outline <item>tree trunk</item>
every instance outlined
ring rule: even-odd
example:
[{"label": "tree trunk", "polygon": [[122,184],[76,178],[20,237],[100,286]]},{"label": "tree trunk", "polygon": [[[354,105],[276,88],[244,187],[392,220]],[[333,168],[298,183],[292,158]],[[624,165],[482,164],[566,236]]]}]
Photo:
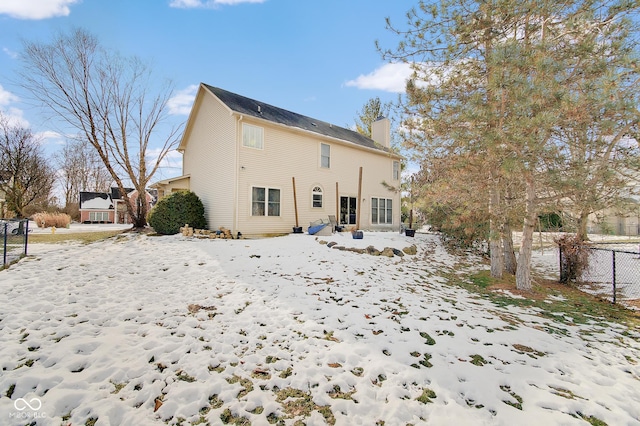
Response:
[{"label": "tree trunk", "polygon": [[587,241],[588,239],[587,229],[588,219],[588,213],[584,212],[580,212],[580,217],[578,218],[577,229],[577,235],[576,235],[580,242],[581,241]]},{"label": "tree trunk", "polygon": [[504,269],[504,260],[502,248],[500,227],[497,219],[500,200],[500,194],[497,182],[493,179],[490,189],[489,211],[490,217],[490,228],[489,243],[491,276],[494,278],[502,278],[502,274]]},{"label": "tree trunk", "polygon": [[505,223],[503,227],[503,243],[504,257],[505,271],[510,274],[515,276],[517,269],[517,260],[515,255],[512,231],[509,223]]},{"label": "tree trunk", "polygon": [[522,237],[520,250],[517,261],[516,282],[516,287],[518,290],[529,291],[532,289],[531,276],[531,260],[533,244],[533,238],[537,216],[535,185],[532,177],[525,178],[525,213]]}]

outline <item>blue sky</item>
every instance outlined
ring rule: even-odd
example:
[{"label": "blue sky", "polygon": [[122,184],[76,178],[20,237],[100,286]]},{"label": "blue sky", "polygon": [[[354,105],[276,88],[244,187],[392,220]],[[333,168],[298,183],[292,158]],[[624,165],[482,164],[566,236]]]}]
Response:
[{"label": "blue sky", "polygon": [[[384,47],[395,47],[400,40],[384,27],[387,16],[397,25],[405,24],[405,13],[418,2],[414,0],[162,0],[0,0],[0,111],[30,126],[33,131],[47,137],[44,141],[48,151],[53,152],[64,140],[42,116],[38,108],[25,102],[25,97],[13,83],[20,65],[17,56],[22,49],[22,41],[47,41],[57,32],[79,27],[89,30],[106,46],[126,55],[136,55],[153,64],[155,79],[172,79],[176,94],[170,103],[171,119],[177,123],[186,120],[198,84],[202,82],[337,125],[351,127],[358,112],[369,99],[379,96],[382,101],[394,101],[403,88],[407,72],[405,67],[384,62],[374,46],[377,39]],[[173,156],[174,162],[159,173],[158,179],[180,174],[178,156]]]}]

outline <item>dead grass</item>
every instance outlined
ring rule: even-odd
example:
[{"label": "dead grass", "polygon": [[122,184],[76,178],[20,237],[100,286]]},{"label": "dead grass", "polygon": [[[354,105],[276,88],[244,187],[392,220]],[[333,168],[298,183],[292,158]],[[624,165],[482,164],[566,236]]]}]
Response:
[{"label": "dead grass", "polygon": [[53,227],[64,228],[68,226],[71,222],[71,218],[68,214],[64,213],[49,213],[41,212],[33,215],[33,219],[36,223],[38,227],[43,228]]},{"label": "dead grass", "polygon": [[81,233],[31,234],[30,234],[28,239],[29,243],[49,243],[53,244],[65,242],[78,242],[87,244],[113,237],[124,232],[121,230],[112,230],[110,231],[89,232]]}]

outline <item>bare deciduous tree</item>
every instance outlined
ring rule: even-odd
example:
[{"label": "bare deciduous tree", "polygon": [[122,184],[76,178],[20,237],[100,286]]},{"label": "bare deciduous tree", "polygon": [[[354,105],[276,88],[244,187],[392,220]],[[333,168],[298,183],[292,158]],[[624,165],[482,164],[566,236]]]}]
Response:
[{"label": "bare deciduous tree", "polygon": [[[152,94],[151,69],[137,58],[125,58],[102,47],[96,37],[82,29],[76,29],[67,34],[62,33],[49,43],[26,42],[21,57],[23,64],[21,85],[54,116],[75,130],[94,148],[122,195],[135,228],[146,226],[147,204],[144,200],[146,187],[164,158],[177,145],[179,128],[174,127],[167,129],[163,127],[167,117],[167,102],[172,94],[172,87],[166,84],[157,89],[157,95]],[[125,188],[130,185],[139,193],[137,205],[133,206]],[[156,158],[148,157],[151,142],[160,148]]]},{"label": "bare deciduous tree", "polygon": [[0,188],[5,193],[7,209],[19,217],[27,217],[26,208],[36,204],[47,205],[53,186],[55,174],[43,153],[39,142],[28,128],[12,123],[0,113],[0,171],[4,175],[0,182]]},{"label": "bare deciduous tree", "polygon": [[86,191],[104,192],[108,191],[112,179],[95,149],[90,145],[79,139],[72,139],[67,141],[62,150],[58,151],[54,156],[58,170],[58,178],[64,197],[66,212],[73,216],[77,211],[79,200],[79,192]]}]

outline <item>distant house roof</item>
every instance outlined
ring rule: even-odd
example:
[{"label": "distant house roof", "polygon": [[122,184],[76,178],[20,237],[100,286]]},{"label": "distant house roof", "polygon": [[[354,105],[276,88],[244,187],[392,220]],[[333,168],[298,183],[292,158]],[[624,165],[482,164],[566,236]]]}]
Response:
[{"label": "distant house roof", "polygon": [[397,155],[385,147],[375,142],[371,139],[357,132],[299,114],[252,99],[215,87],[202,83],[206,88],[217,97],[229,108],[233,111],[241,114],[267,120],[275,123],[297,128],[312,132],[329,137],[338,139],[353,143],[368,148],[375,149]]},{"label": "distant house roof", "polygon": [[85,209],[108,210],[114,208],[112,200],[108,193],[100,192],[80,192],[80,200],[79,209]]},{"label": "distant house roof", "polygon": [[[119,200],[122,198],[119,188],[115,187],[111,187],[111,198],[114,200]],[[127,193],[128,194],[135,190],[133,189],[135,188],[124,188]]]}]

